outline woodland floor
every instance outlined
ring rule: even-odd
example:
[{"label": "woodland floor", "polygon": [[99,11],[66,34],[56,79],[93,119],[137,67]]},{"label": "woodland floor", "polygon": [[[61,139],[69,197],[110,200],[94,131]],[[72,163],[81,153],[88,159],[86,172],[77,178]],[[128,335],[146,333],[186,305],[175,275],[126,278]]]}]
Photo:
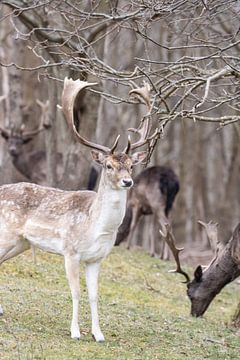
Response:
[{"label": "woodland floor", "polygon": [[[71,298],[64,272],[63,258],[37,251],[37,265],[33,264],[30,251],[2,265],[0,273],[0,299],[5,312],[0,318],[0,360],[31,359],[44,359],[69,360],[73,359],[90,360],[150,360],[157,359],[165,360],[240,359],[240,331],[232,327],[230,323],[240,297],[240,285],[237,281],[228,285],[216,298],[203,318],[193,318],[189,316],[190,305],[186,295],[186,285],[182,283],[181,275],[168,273],[175,265],[171,262],[165,262],[150,257],[140,249],[128,251],[123,247],[117,247],[103,264],[100,279],[100,317],[103,331],[107,342],[100,344],[94,343],[90,333],[90,318],[85,287],[84,275],[81,279],[82,296],[80,309],[81,341],[75,341],[70,338],[69,331],[71,316]],[[188,270],[192,273],[190,266]]]}]

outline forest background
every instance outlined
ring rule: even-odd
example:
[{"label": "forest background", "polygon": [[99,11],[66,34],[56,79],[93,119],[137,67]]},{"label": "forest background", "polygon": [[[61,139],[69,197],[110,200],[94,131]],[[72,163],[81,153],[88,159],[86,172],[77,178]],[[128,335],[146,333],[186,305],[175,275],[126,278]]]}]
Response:
[{"label": "forest background", "polygon": [[[0,140],[0,184],[22,181],[32,181],[65,189],[86,189],[92,164],[90,152],[76,142],[73,135],[67,128],[62,114],[56,105],[61,105],[61,93],[65,76],[99,83],[79,99],[76,111],[79,131],[88,138],[107,146],[111,146],[117,134],[121,134],[120,147],[126,146],[128,127],[137,127],[145,111],[144,105],[128,95],[130,90],[149,82],[151,89],[151,108],[152,132],[157,131],[148,148],[150,155],[148,165],[166,165],[174,169],[180,179],[180,189],[172,216],[176,240],[198,255],[210,246],[197,220],[219,222],[219,238],[227,241],[240,216],[240,189],[239,185],[240,165],[240,112],[239,101],[240,1],[213,0],[189,1],[180,0],[164,1],[143,0],[129,1],[114,1],[2,0],[0,6],[0,127],[6,131],[18,134],[33,132],[40,127],[42,120],[49,125],[29,141],[27,137],[14,156],[9,152],[9,144],[2,136]],[[144,219],[135,235],[139,244],[149,250],[149,225],[155,220],[149,216]],[[158,228],[151,227],[158,243]],[[21,163],[22,172],[16,168],[16,162]],[[135,169],[135,175],[141,171],[142,167]]]}]

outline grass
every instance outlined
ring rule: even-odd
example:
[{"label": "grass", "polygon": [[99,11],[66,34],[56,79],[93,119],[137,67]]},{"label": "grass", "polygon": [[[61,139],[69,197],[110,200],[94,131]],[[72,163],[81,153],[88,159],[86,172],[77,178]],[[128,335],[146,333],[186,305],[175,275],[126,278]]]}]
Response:
[{"label": "grass", "polygon": [[[100,311],[101,327],[107,341],[102,344],[94,343],[90,333],[90,313],[86,293],[84,276],[81,277],[80,323],[82,336],[80,341],[73,341],[69,335],[71,316],[71,298],[64,272],[63,258],[38,251],[37,256],[38,265],[33,264],[30,251],[3,264],[0,271],[0,301],[4,309],[4,316],[0,317],[0,360],[46,359],[117,360],[167,360],[238,359],[240,352],[239,332],[230,326],[230,321],[240,297],[240,286],[236,283],[229,284],[214,301],[202,319],[189,317],[189,302],[186,295],[186,287],[180,275],[169,274],[168,270],[175,266],[171,263],[152,258],[140,250],[128,251],[121,247],[115,249],[102,265],[100,280]],[[85,269],[81,266],[82,276]]]}]

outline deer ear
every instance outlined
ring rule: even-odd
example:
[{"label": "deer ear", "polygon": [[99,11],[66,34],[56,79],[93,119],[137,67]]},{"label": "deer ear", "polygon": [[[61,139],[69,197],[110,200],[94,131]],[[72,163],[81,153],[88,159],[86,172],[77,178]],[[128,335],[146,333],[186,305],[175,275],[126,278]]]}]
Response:
[{"label": "deer ear", "polygon": [[141,151],[143,152],[138,152],[134,153],[131,157],[133,165],[136,165],[140,163],[146,158],[147,154],[147,152],[145,151]]},{"label": "deer ear", "polygon": [[194,277],[197,282],[201,282],[202,280],[202,274],[203,274],[201,265],[199,265],[196,269],[194,273]]},{"label": "deer ear", "polygon": [[5,130],[0,128],[0,132],[2,137],[6,140],[8,140],[9,136],[8,132]]},{"label": "deer ear", "polygon": [[102,165],[105,158],[105,156],[100,152],[93,150],[91,150],[92,157],[94,161]]},{"label": "deer ear", "polygon": [[32,140],[34,138],[31,137],[27,137],[29,138],[25,138],[23,141],[24,144],[26,144]]}]

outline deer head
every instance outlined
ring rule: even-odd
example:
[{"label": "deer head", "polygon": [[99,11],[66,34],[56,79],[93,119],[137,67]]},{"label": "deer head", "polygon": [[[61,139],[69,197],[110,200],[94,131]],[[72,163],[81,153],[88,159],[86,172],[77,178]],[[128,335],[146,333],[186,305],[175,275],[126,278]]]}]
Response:
[{"label": "deer head", "polygon": [[[203,277],[204,271],[202,266],[198,265],[194,272],[193,280],[188,282],[187,287],[187,294],[190,300],[191,304],[191,315],[197,317],[202,316],[207,309],[212,299],[212,296],[209,296],[211,291],[211,286],[209,286],[209,289],[203,290],[207,282],[203,281]],[[197,221],[204,229],[212,249],[215,253],[215,258],[210,262],[212,263],[214,262],[220,249],[220,245],[218,241],[218,224],[211,221],[207,223],[201,221]],[[210,263],[208,267],[211,265]],[[205,267],[205,271],[207,270]]]},{"label": "deer head", "polygon": [[218,241],[217,230],[217,224],[212,222],[206,223],[198,221],[203,226],[205,230],[212,248],[214,249],[215,253],[213,258],[209,265],[203,270],[202,266],[199,265],[194,272],[194,277],[192,281],[188,282],[187,287],[187,294],[191,302],[191,315],[198,317],[203,315],[216,295],[221,291],[224,286],[240,275],[240,224],[236,227],[230,240],[224,245]]},{"label": "deer head", "polygon": [[30,142],[34,137],[46,128],[48,127],[46,120],[46,114],[48,110],[48,100],[45,104],[37,100],[38,105],[41,107],[41,116],[40,123],[39,127],[35,130],[31,131],[25,131],[25,124],[24,124],[18,129],[15,128],[13,124],[10,127],[10,129],[0,127],[0,132],[2,137],[6,140],[8,147],[8,151],[10,155],[14,158],[18,157],[22,152],[22,147],[26,144]]},{"label": "deer head", "polygon": [[24,144],[28,143],[31,139],[32,138],[26,138],[23,136],[23,132],[22,129],[15,131],[14,127],[12,127],[9,129],[0,128],[1,135],[6,141],[8,146],[8,150],[9,154],[13,157],[17,157],[21,152],[21,149]]},{"label": "deer head", "polygon": [[[222,256],[225,250],[218,240],[217,229],[218,224],[211,221],[207,223],[200,221],[199,222],[204,228],[212,248],[215,250],[215,255],[213,259],[205,269],[200,265],[195,269],[193,278],[191,281],[188,274],[182,270],[179,257],[179,254],[184,248],[177,248],[175,244],[175,239],[172,230],[168,224],[165,224],[164,232],[161,232],[170,248],[177,265],[177,269],[170,272],[176,272],[182,274],[186,280],[188,298],[190,299],[191,305],[191,315],[197,317],[202,316],[207,309],[213,299],[222,288],[224,286],[230,281],[233,274],[230,270],[228,274],[227,272],[223,270],[223,273],[219,272],[218,265],[219,258],[223,259],[223,265],[224,269],[228,264],[233,264],[232,258],[225,261]],[[240,269],[235,271],[236,274],[240,273]],[[236,243],[239,244],[240,240]],[[217,271],[214,271],[216,267]]]},{"label": "deer head", "polygon": [[[65,78],[64,84],[64,88],[62,96],[62,109],[68,125],[73,132],[80,143],[92,149],[92,154],[93,160],[100,164],[103,168],[102,181],[113,189],[127,189],[133,185],[133,181],[131,177],[132,166],[137,164],[144,160],[147,154],[146,152],[137,152],[133,154],[129,153],[144,145],[149,141],[150,137],[148,137],[149,127],[150,119],[149,121],[149,116],[144,117],[139,129],[128,129],[140,135],[138,142],[132,143],[129,136],[126,148],[120,152],[115,152],[119,141],[119,134],[116,138],[111,148],[91,142],[78,133],[74,120],[74,106],[76,98],[80,92],[87,88],[97,84],[95,83],[89,83],[78,80],[74,81],[71,79]],[[142,92],[142,88],[133,90],[130,92],[142,97],[148,108],[149,97],[147,102],[141,94]]]}]

